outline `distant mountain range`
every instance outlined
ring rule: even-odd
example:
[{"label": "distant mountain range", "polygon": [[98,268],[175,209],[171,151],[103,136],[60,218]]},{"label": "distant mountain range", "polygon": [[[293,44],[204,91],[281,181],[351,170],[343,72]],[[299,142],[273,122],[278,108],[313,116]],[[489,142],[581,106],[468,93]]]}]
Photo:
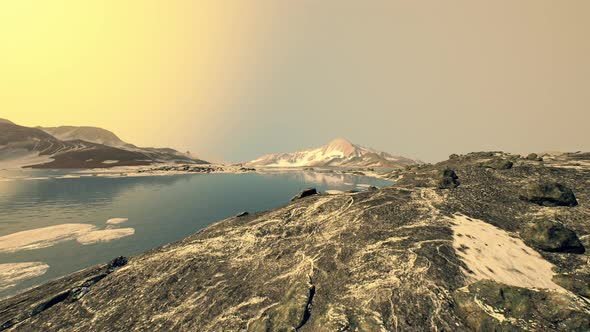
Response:
[{"label": "distant mountain range", "polygon": [[299,151],[291,153],[282,153],[266,155],[246,163],[251,166],[266,167],[371,167],[398,168],[418,163],[420,161],[404,157],[391,155],[391,154],[363,147],[353,143],[343,138],[339,138],[334,140],[327,144],[318,148]]},{"label": "distant mountain range", "polygon": [[199,159],[195,159],[188,155],[169,148],[142,148],[122,141],[113,133],[104,129],[93,127],[78,127],[68,126],[48,128],[39,127],[35,128],[20,126],[6,119],[0,119],[0,168],[30,167],[35,168],[105,168],[117,166],[130,166],[147,165],[162,162],[194,163],[203,164],[208,162]]}]

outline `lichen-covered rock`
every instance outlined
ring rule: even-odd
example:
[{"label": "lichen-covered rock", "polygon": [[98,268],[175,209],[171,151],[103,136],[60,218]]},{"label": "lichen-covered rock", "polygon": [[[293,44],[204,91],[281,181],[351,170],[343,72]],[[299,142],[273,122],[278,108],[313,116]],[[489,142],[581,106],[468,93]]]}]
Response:
[{"label": "lichen-covered rock", "polygon": [[314,188],[306,188],[300,192],[291,199],[291,201],[293,201],[304,198],[310,196],[315,195],[318,193],[316,189]]},{"label": "lichen-covered rock", "polygon": [[459,183],[458,178],[454,170],[449,169],[445,169],[441,172],[440,177],[438,183],[438,188],[441,189],[450,189],[455,188],[460,185],[460,181]]},{"label": "lichen-covered rock", "polygon": [[576,309],[582,301],[573,296],[554,290],[534,290],[501,284],[488,280],[482,280],[456,291],[454,296],[457,306],[459,315],[464,318],[467,326],[474,331],[590,331],[590,315],[582,309]]},{"label": "lichen-covered rock", "polygon": [[495,159],[490,159],[490,160],[483,163],[482,164],[483,167],[490,168],[498,170],[504,170],[511,169],[513,165],[513,162],[509,160],[500,158],[493,158]]},{"label": "lichen-covered rock", "polygon": [[531,183],[523,188],[520,193],[520,199],[528,201],[539,205],[550,206],[576,206],[578,203],[572,190],[557,182],[545,182],[541,183]]},{"label": "lichen-covered rock", "polygon": [[557,275],[553,277],[553,281],[564,288],[584,297],[590,299],[590,274],[586,273],[572,273],[568,274],[563,274]]},{"label": "lichen-covered rock", "polygon": [[567,228],[563,224],[550,220],[539,220],[528,224],[522,229],[521,236],[523,237],[524,241],[537,248],[546,251],[553,252],[576,253],[580,254],[585,252],[585,249],[575,232]]}]

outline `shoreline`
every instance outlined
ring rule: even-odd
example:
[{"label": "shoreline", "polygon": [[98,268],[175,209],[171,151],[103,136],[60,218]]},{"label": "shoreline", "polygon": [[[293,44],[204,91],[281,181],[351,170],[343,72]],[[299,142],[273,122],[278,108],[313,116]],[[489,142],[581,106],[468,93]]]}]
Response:
[{"label": "shoreline", "polygon": [[21,175],[15,176],[0,176],[0,182],[7,181],[61,179],[91,177],[103,177],[110,178],[164,176],[179,175],[202,174],[246,174],[250,173],[263,174],[279,174],[304,172],[331,175],[352,175],[385,180],[393,181],[401,170],[377,170],[373,168],[340,168],[336,167],[332,168],[320,167],[261,167],[255,168],[245,167],[240,164],[227,165],[223,164],[194,165],[190,164],[158,164],[149,166],[122,166],[109,168],[87,169],[45,169],[41,170],[26,168],[4,169],[0,171],[13,172],[59,172],[59,175],[51,176],[51,175],[26,177]]}]

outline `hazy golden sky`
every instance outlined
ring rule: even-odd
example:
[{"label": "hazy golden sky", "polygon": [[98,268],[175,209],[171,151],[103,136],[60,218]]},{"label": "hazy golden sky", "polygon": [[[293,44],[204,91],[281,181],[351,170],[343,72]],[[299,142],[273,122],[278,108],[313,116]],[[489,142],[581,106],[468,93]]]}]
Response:
[{"label": "hazy golden sky", "polygon": [[26,126],[91,125],[110,129],[129,142],[144,146],[169,146],[193,152],[201,157],[239,161],[262,154],[315,146],[341,135],[363,145],[427,160],[439,160],[452,153],[489,149],[519,152],[550,150],[590,150],[590,1],[503,0],[499,1],[452,0],[448,1],[354,1],[318,0],[182,1],[116,0],[60,1],[0,0],[0,116]]}]

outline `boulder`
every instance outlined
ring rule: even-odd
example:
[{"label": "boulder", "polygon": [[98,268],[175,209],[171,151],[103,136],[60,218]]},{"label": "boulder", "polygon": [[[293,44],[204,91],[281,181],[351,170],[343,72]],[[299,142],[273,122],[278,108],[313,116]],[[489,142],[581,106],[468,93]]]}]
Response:
[{"label": "boulder", "polygon": [[243,217],[249,215],[249,212],[245,211],[243,212],[242,212],[236,215],[235,217],[240,218],[238,217]]},{"label": "boulder", "polygon": [[525,242],[538,249],[550,252],[560,252],[581,254],[585,252],[585,249],[575,232],[567,228],[562,224],[558,222],[549,220],[540,220],[526,225],[521,232],[521,236]]},{"label": "boulder", "polygon": [[538,156],[536,153],[530,153],[526,158],[527,160],[538,161],[543,161],[543,158]]},{"label": "boulder", "polygon": [[447,189],[456,188],[460,184],[458,180],[458,177],[454,171],[450,169],[444,169],[440,174],[438,182],[438,188],[441,189]]},{"label": "boulder", "polygon": [[372,185],[368,187],[367,190],[368,191],[376,191],[379,189],[375,186],[372,186]]},{"label": "boulder", "polygon": [[109,264],[107,268],[107,273],[111,273],[123,266],[127,265],[128,261],[128,258],[124,256],[120,256],[115,258],[109,263]]},{"label": "boulder", "polygon": [[578,203],[572,190],[556,182],[547,182],[545,183],[533,183],[526,186],[520,191],[520,199],[537,204],[545,206],[576,206]]},{"label": "boulder", "polygon": [[300,192],[291,199],[291,201],[294,201],[306,197],[310,196],[315,195],[318,193],[316,189],[314,188],[307,188]]},{"label": "boulder", "polygon": [[575,309],[578,299],[566,293],[542,289],[537,290],[500,284],[490,280],[480,280],[460,290],[455,291],[454,296],[458,314],[463,318],[465,324],[473,331],[588,331],[590,327],[590,316],[583,310]]},{"label": "boulder", "polygon": [[513,165],[512,161],[500,158],[495,158],[485,162],[481,165],[483,167],[490,168],[498,170],[504,170],[511,169]]}]

